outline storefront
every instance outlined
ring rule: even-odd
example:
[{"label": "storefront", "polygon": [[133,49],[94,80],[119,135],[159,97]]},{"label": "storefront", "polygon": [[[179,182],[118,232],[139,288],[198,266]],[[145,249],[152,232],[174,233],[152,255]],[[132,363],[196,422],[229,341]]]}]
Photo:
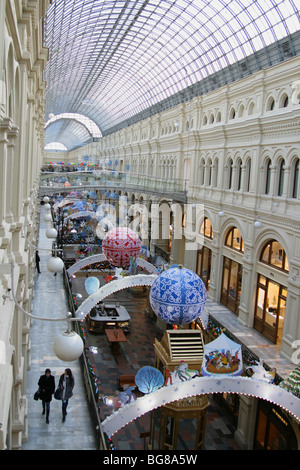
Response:
[{"label": "storefront", "polygon": [[254,450],[297,450],[297,439],[294,431],[287,417],[278,406],[260,399],[258,405],[256,422],[254,440]]},{"label": "storefront", "polygon": [[276,344],[281,342],[285,315],[287,295],[287,280],[289,269],[288,261],[285,253],[280,243],[274,240],[270,240],[263,247],[257,269],[258,271],[257,277],[256,300],[255,305],[254,328],[256,329],[271,341]]},{"label": "storefront", "polygon": [[242,265],[239,261],[239,257],[244,251],[244,244],[240,232],[236,227],[232,227],[227,233],[225,240],[225,245],[226,255],[223,256],[223,264],[222,281],[220,301],[223,304],[237,315],[240,302],[242,279],[242,272],[243,270]]}]

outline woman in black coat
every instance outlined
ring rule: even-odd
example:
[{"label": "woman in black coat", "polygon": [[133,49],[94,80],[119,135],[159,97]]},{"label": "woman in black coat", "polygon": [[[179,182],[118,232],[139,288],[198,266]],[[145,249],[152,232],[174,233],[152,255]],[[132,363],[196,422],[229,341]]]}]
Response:
[{"label": "woman in black coat", "polygon": [[40,376],[38,383],[39,388],[40,392],[40,399],[42,400],[43,410],[42,414],[44,415],[46,411],[46,421],[47,425],[49,423],[50,405],[51,400],[55,390],[55,380],[53,376],[51,375],[51,371],[50,369],[46,369],[44,375]]},{"label": "woman in black coat", "polygon": [[59,389],[61,390],[62,408],[62,419],[64,423],[67,413],[66,409],[67,411],[68,402],[69,398],[71,398],[73,394],[73,390],[75,382],[74,379],[72,372],[69,368],[65,369],[65,370],[64,374],[62,374],[59,380]]}]

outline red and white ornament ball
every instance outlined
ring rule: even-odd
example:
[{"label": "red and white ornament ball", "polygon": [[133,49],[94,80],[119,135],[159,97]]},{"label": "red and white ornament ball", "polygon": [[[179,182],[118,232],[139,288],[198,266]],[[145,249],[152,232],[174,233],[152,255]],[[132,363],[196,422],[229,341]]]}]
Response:
[{"label": "red and white ornament ball", "polygon": [[118,227],[109,231],[103,240],[102,245],[102,249],[103,253],[108,261],[114,266],[121,267],[129,266],[132,258],[134,260],[139,256],[141,249],[141,242],[138,235],[132,230],[126,227]]}]

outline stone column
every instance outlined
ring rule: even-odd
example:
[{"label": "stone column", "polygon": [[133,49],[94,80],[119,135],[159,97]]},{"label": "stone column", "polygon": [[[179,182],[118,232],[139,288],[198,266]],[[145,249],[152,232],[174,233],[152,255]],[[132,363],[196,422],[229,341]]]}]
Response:
[{"label": "stone column", "polygon": [[291,361],[296,365],[300,359],[300,319],[299,313],[300,311],[300,270],[298,265],[293,265],[291,262],[289,267],[290,271],[290,275],[288,279],[287,288],[288,294],[286,306],[282,340],[281,349],[281,356]]},{"label": "stone column", "polygon": [[18,175],[19,171],[16,164],[15,159],[15,139],[18,135],[18,129],[16,126],[12,125],[11,129],[9,130],[7,134],[9,141],[7,145],[7,174],[6,178],[7,184],[7,189],[6,212],[5,217],[7,222],[11,223],[15,220],[17,221],[19,218],[18,203],[19,196],[20,186],[18,179]]},{"label": "stone column", "polygon": [[253,448],[253,442],[255,427],[257,407],[257,399],[248,396],[240,395],[239,406],[239,413],[238,420],[237,429],[234,436],[235,439],[243,449],[250,450]]}]

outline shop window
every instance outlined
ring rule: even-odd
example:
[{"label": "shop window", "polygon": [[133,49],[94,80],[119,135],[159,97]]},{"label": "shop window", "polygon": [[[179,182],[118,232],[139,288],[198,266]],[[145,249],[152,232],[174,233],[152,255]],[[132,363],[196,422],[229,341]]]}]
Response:
[{"label": "shop window", "polygon": [[197,251],[197,258],[196,273],[200,276],[204,283],[208,292],[209,289],[210,280],[211,258],[211,250],[206,247],[202,247],[202,249]]},{"label": "shop window", "polygon": [[243,252],[244,252],[244,245],[242,237],[240,231],[235,227],[234,227],[229,230],[225,240],[225,245],[238,251]]},{"label": "shop window", "polygon": [[281,408],[273,404],[263,400],[259,400],[258,405],[255,431],[254,442],[254,450],[297,450],[297,439],[294,431],[290,423],[286,414],[282,412]]},{"label": "shop window", "polygon": [[213,233],[212,226],[210,220],[206,217],[205,217],[203,222],[200,228],[200,234],[202,234],[206,237],[212,239],[213,237]]},{"label": "shop window", "polygon": [[224,256],[223,263],[222,290],[221,293],[221,303],[223,304],[236,314],[238,314],[238,309],[240,302],[241,289],[242,277],[242,265]]},{"label": "shop window", "polygon": [[270,240],[265,246],[262,251],[261,255],[260,260],[261,261],[283,271],[288,272],[289,270],[289,266],[287,256],[280,243],[275,240]]},{"label": "shop window", "polygon": [[287,288],[271,280],[258,273],[257,289],[255,313],[254,324],[254,328],[261,333],[271,341],[276,344],[281,341],[285,315],[287,292]]}]

